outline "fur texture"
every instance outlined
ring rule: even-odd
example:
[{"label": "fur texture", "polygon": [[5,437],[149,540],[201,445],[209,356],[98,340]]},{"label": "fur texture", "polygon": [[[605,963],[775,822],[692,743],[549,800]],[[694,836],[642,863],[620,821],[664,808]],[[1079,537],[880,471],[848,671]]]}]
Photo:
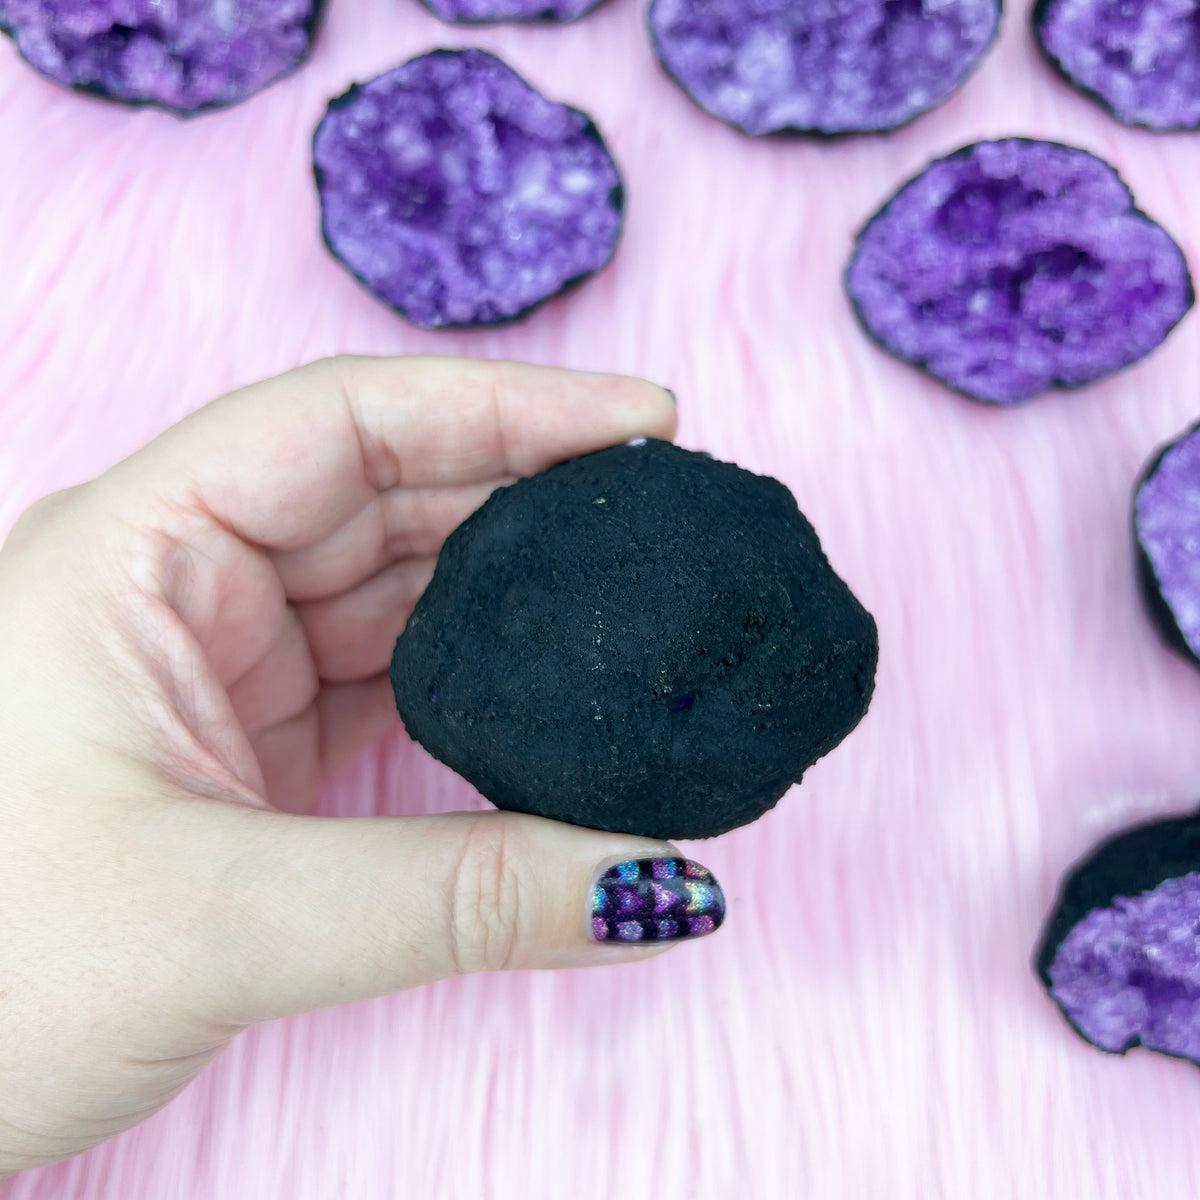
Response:
[{"label": "fur texture", "polygon": [[[638,0],[615,0],[569,28],[448,29],[412,0],[335,0],[311,61],[245,106],[186,123],[69,94],[37,76],[0,40],[0,526],[43,492],[90,477],[220,391],[331,352],[453,352],[643,373],[678,392],[682,443],[785,480],[816,527],[834,565],[879,621],[881,656],[875,701],[862,726],[759,823],[684,850],[712,868],[726,889],[730,916],[719,935],[637,968],[467,980],[262,1028],[242,1038],[157,1119],[79,1159],[0,1184],[3,1200],[589,1200],[639,1194],[666,1200],[1184,1199],[1200,1191],[1200,1078],[1189,1066],[1146,1054],[1110,1058],[1080,1042],[1042,991],[1029,962],[1059,876],[1099,839],[1121,826],[1200,802],[1200,673],[1163,646],[1138,599],[1129,512],[1134,479],[1155,448],[1200,415],[1200,324],[1193,314],[1149,360],[1093,387],[1001,412],[969,403],[873,347],[858,327],[840,285],[856,229],[929,159],[977,139],[1018,133],[1080,144],[1116,164],[1146,210],[1200,263],[1200,142],[1125,130],[1051,74],[1030,42],[1021,5],[1009,6],[1000,43],[974,78],[943,107],[892,136],[828,142],[752,142],[703,114],[655,66]],[[329,95],[437,44],[492,48],[547,94],[592,112],[627,178],[628,226],[611,268],[520,326],[477,334],[422,334],[379,305],[326,253],[320,239],[308,144]],[[410,813],[483,806],[471,789],[397,731],[327,792],[327,814]]]}]

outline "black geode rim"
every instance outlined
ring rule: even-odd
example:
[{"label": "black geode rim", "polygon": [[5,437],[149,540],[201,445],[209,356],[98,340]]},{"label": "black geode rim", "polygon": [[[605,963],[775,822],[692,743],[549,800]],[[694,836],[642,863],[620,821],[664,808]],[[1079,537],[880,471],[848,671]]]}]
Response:
[{"label": "black geode rim", "polygon": [[[914,368],[952,393],[992,409],[1020,409],[1049,392],[1074,393],[1099,383],[1141,363],[1163,346],[1174,331],[1195,307],[1196,293],[1192,271],[1186,255],[1172,233],[1137,206],[1136,197],[1122,174],[1107,160],[1089,150],[1055,140],[1021,136],[988,138],[968,144],[951,153],[930,160],[918,171],[895,188],[885,203],[865,223],[855,235],[852,253],[842,275],[843,287],[860,326],[870,341],[894,360]],[[863,240],[875,223],[885,217],[903,192],[934,166],[973,154],[979,146],[1013,142],[1025,145],[1046,145],[1089,155],[1113,171],[1130,196],[1130,206],[1122,215],[1140,220],[1161,230],[1173,244],[1182,262],[1187,289],[1187,303],[1177,319],[1166,329],[1158,342],[1139,357],[1078,384],[1056,379],[1039,391],[1028,396],[1011,400],[996,400],[979,396],[960,386],[950,383],[929,369],[928,360],[908,357],[894,350],[870,327],[850,283],[850,273],[861,252]]]},{"label": "black geode rim", "polygon": [[[1060,882],[1056,897],[1040,933],[1032,964],[1034,971],[1068,1023],[1082,1039],[1104,1053],[1122,1055],[1142,1044],[1140,1037],[1134,1036],[1120,1050],[1110,1050],[1092,1041],[1055,996],[1049,971],[1060,948],[1077,924],[1093,911],[1109,908],[1118,896],[1136,897],[1172,879],[1200,871],[1200,812],[1183,816],[1149,821],[1113,834],[1076,862]],[[1200,1064],[1196,1059],[1156,1048],[1151,1052]]]},{"label": "black geode rim", "polygon": [[1061,61],[1045,45],[1042,34],[1043,27],[1050,15],[1051,10],[1060,0],[1036,0],[1031,13],[1030,22],[1035,41],[1042,56],[1056,74],[1075,91],[1097,104],[1119,123],[1129,128],[1141,129],[1155,134],[1168,134],[1200,130],[1200,121],[1191,125],[1153,125],[1146,122],[1130,119],[1120,114],[1106,97],[1097,90],[1084,84],[1069,73]]},{"label": "black geode rim", "polygon": [[[449,323],[432,326],[419,323],[403,308],[382,298],[361,275],[345,263],[332,244],[326,224],[322,188],[325,174],[316,161],[316,139],[329,113],[351,104],[366,84],[355,82],[344,92],[330,100],[312,136],[311,159],[321,215],[320,225],[321,239],[334,260],[355,279],[377,303],[407,320],[416,328],[430,332],[459,332],[502,328],[522,322],[548,303],[567,295],[609,267],[621,242],[625,223],[625,183],[615,157],[589,114],[570,105],[552,101],[585,120],[581,133],[598,144],[608,156],[618,180],[609,193],[608,200],[616,212],[617,224],[609,254],[598,267],[567,279],[558,289],[515,313],[486,321]],[[499,56],[477,47],[439,48],[416,55],[390,70],[398,69],[417,59],[435,56],[456,56],[468,50],[486,54],[500,62],[531,90],[544,95]]]},{"label": "black geode rim", "polygon": [[646,13],[646,26],[655,58],[663,72],[702,113],[746,137],[761,142],[788,142],[805,141],[834,143],[868,137],[889,135],[903,129],[951,100],[969,81],[981,67],[999,38],[1004,20],[1004,0],[996,0],[997,22],[991,36],[972,65],[950,92],[932,104],[893,124],[860,129],[830,130],[819,127],[786,126],[760,133],[752,132],[736,122],[715,114],[698,99],[684,82],[667,64],[651,19],[658,0],[650,0]]},{"label": "black geode rim", "polygon": [[1136,554],[1137,579],[1142,598],[1153,622],[1167,646],[1189,662],[1200,665],[1200,655],[1189,644],[1170,605],[1162,593],[1159,577],[1141,537],[1139,515],[1139,502],[1143,489],[1158,470],[1166,456],[1176,445],[1192,436],[1200,435],[1200,420],[1157,450],[1143,470],[1135,485],[1132,504],[1132,523]]},{"label": "black geode rim", "polygon": [[419,0],[422,6],[441,22],[451,27],[482,29],[507,25],[522,27],[570,26],[588,17],[598,9],[608,4],[610,0],[592,0],[588,7],[575,16],[568,18],[556,17],[549,8],[527,17],[450,18],[436,11],[431,0]]},{"label": "black geode rim", "polygon": [[13,43],[21,60],[35,73],[61,89],[133,110],[146,110],[163,112],[183,121],[236,107],[260,95],[300,69],[311,56],[329,7],[329,0],[313,0],[311,14],[300,24],[306,35],[305,48],[299,57],[271,79],[244,96],[223,100],[208,101],[194,108],[181,109],[157,100],[138,99],[116,96],[94,83],[66,83],[49,74],[29,61],[21,50],[15,29],[0,20],[0,33],[8,36]]}]

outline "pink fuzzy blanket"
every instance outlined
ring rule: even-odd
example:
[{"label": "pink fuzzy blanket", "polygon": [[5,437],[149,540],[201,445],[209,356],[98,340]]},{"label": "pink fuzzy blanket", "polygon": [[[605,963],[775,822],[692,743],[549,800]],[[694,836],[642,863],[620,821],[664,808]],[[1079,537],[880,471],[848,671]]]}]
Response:
[{"label": "pink fuzzy blanket", "polygon": [[[1030,971],[1030,954],[1060,874],[1097,839],[1124,824],[1200,802],[1200,673],[1163,648],[1137,600],[1128,516],[1131,484],[1151,450],[1200,414],[1200,318],[1193,314],[1148,361],[1102,384],[1004,412],[973,405],[882,354],[862,336],[841,291],[840,275],[861,221],[929,158],[981,137],[1017,133],[1075,142],[1112,161],[1200,269],[1200,139],[1127,131],[1057,79],[1035,53],[1022,3],[1010,3],[999,44],[953,100],[894,136],[826,142],[749,141],[704,115],[658,70],[644,30],[644,0],[614,0],[571,28],[449,29],[412,0],[335,0],[313,59],[295,75],[239,108],[188,123],[74,96],[37,77],[0,38],[0,529],[39,494],[92,476],[197,405],[231,387],[332,352],[454,352],[645,374],[678,392],[682,442],[784,479],[818,530],[834,563],[879,621],[881,656],[876,700],[862,726],[761,822],[689,848],[725,883],[731,911],[720,935],[637,968],[464,980],[252,1031],[155,1120],[83,1157],[0,1185],[3,1200],[614,1200],[921,1200],[1194,1198],[1200,1191],[1200,1074],[1187,1064],[1136,1051],[1124,1059],[1095,1052],[1071,1032]],[[497,51],[544,91],[592,112],[627,177],[627,233],[610,270],[517,328],[479,334],[421,334],[377,304],[329,256],[320,242],[308,144],[327,98],[425,48],[474,44]],[[471,788],[412,745],[399,728],[323,800],[328,814],[409,813],[484,806]]]}]

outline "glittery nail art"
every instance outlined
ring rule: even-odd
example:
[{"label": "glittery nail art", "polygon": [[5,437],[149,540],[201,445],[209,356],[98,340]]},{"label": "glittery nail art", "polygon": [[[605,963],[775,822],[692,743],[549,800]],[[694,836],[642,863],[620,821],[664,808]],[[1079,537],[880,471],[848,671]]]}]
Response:
[{"label": "glittery nail art", "polygon": [[712,932],[722,923],[725,913],[725,901],[722,889],[710,872],[699,864],[680,858],[653,858],[619,863],[606,871],[594,885],[592,899],[592,934],[596,941],[649,942],[695,938]]}]

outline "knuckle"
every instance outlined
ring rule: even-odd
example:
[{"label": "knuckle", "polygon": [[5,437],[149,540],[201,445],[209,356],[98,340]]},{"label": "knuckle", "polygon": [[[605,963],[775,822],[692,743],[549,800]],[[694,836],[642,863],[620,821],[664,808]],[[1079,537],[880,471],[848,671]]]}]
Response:
[{"label": "knuckle", "polygon": [[59,512],[71,496],[76,492],[77,488],[72,487],[53,492],[36,500],[20,515],[12,526],[5,544],[11,546],[16,546],[44,531],[54,515]]},{"label": "knuckle", "polygon": [[311,361],[297,370],[302,373],[315,376],[341,376],[348,360],[348,355],[330,354]]},{"label": "knuckle", "polygon": [[452,885],[450,935],[454,964],[461,974],[504,970],[512,966],[520,939],[523,914],[520,874],[516,866],[511,839],[499,821],[473,821],[464,842]]},{"label": "knuckle", "polygon": [[345,379],[350,376],[358,364],[362,361],[360,356],[342,352],[325,356],[309,363],[298,370],[332,382],[335,387],[340,387]]}]

